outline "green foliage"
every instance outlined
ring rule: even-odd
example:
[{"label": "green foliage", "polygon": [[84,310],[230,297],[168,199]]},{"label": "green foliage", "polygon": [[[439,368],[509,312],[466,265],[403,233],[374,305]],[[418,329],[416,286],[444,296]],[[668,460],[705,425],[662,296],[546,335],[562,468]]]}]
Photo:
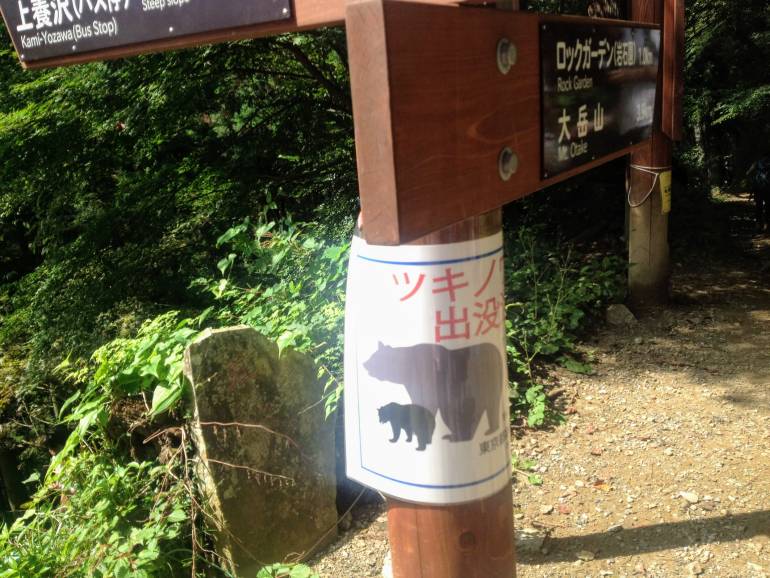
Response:
[{"label": "green foliage", "polygon": [[168,467],[134,462],[123,465],[104,453],[83,452],[77,458],[61,463],[59,468],[53,468],[23,516],[0,532],[0,578],[41,578],[49,576],[89,577],[148,577],[177,575],[190,564],[190,551],[169,546],[178,543],[189,523],[184,488],[172,475]]},{"label": "green foliage", "polygon": [[573,355],[579,333],[591,318],[608,302],[623,297],[625,263],[618,257],[608,256],[576,255],[572,247],[549,243],[532,228],[521,228],[516,236],[508,240],[506,269],[507,329],[508,342],[507,346],[512,376],[512,396],[514,413],[525,412],[529,426],[537,426],[558,418],[550,411],[544,386],[535,379],[533,367],[538,360],[559,359],[570,371],[590,372],[590,366],[575,359]]},{"label": "green foliage", "polygon": [[188,383],[182,372],[184,349],[194,338],[197,333],[191,326],[202,322],[205,317],[179,320],[179,313],[172,311],[144,323],[135,337],[115,339],[97,350],[92,357],[92,365],[75,368],[68,359],[57,368],[67,376],[68,380],[80,388],[60,407],[60,418],[65,423],[77,423],[75,429],[54,462],[65,459],[86,440],[95,425],[101,434],[107,423],[109,407],[115,401],[131,396],[138,396],[152,392],[152,404],[148,412],[149,417],[155,417],[170,410],[186,390]]},{"label": "green foliage", "polygon": [[[118,338],[96,350],[90,363],[66,360],[59,365],[57,372],[78,389],[59,409],[61,422],[75,425],[63,447],[52,459],[45,477],[23,515],[0,533],[0,577],[40,577],[52,575],[81,576],[174,576],[189,565],[193,554],[184,536],[183,528],[189,525],[189,491],[188,474],[180,475],[178,463],[127,462],[107,430],[111,409],[120,400],[153,392],[153,406],[147,410],[148,418],[168,411],[181,396],[186,386],[182,373],[183,350],[197,332],[190,327],[194,320],[178,321],[178,313],[169,312],[143,324],[134,338]],[[31,484],[40,480],[36,473],[28,480]]]},{"label": "green foliage", "polygon": [[770,5],[764,0],[748,0],[740,3],[727,0],[695,0],[688,7],[686,58],[686,76],[685,111],[687,138],[679,154],[680,161],[688,169],[692,184],[704,189],[726,186],[746,186],[744,179],[747,169],[760,156],[767,154],[768,131],[767,127],[770,116],[770,70],[766,64],[770,56]]},{"label": "green foliage", "polygon": [[[209,252],[221,231],[248,216],[256,219],[267,211],[281,219],[288,215],[301,220],[318,220],[318,235],[330,237],[345,233],[357,207],[352,125],[343,30],[339,29],[37,72],[23,72],[0,25],[0,305],[0,351],[14,353],[0,356],[0,384],[13,383],[12,391],[0,391],[0,420],[13,422],[3,444],[45,457],[58,408],[72,393],[72,386],[54,370],[66,358],[80,368],[95,350],[116,337],[132,338],[143,321],[169,310],[200,311],[205,300],[189,286],[192,279],[215,274]],[[155,398],[160,410],[180,392],[175,385]]]},{"label": "green foliage", "polygon": [[327,418],[335,409],[342,391],[345,287],[349,244],[324,242],[309,233],[310,225],[298,225],[288,222],[280,227],[272,222],[254,226],[247,221],[230,229],[218,239],[218,246],[228,249],[228,254],[219,263],[220,279],[199,279],[195,284],[210,292],[216,299],[216,319],[223,324],[247,324],[277,342],[280,349],[288,347],[312,354],[319,369],[319,377],[325,382],[326,392],[324,400]]},{"label": "green foliage", "polygon": [[289,565],[285,564],[275,564],[264,568],[258,573],[256,578],[319,578],[317,574],[312,571],[309,567],[301,564],[293,564]]},{"label": "green foliage", "polygon": [[543,483],[543,477],[537,473],[536,474],[538,465],[536,461],[531,459],[522,459],[517,455],[513,454],[512,457],[512,467],[515,473],[526,476],[528,483],[534,486],[541,486]]}]

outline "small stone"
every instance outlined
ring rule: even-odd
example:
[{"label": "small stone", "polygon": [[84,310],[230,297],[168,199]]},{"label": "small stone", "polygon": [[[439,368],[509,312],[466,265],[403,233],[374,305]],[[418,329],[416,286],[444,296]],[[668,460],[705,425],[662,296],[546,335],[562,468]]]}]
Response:
[{"label": "small stone", "polygon": [[561,515],[569,515],[572,511],[571,507],[569,505],[565,504],[559,504],[558,509],[558,510]]},{"label": "small stone", "polygon": [[595,553],[592,552],[587,550],[582,550],[577,553],[577,558],[582,561],[593,561],[595,558]]},{"label": "small stone", "polygon": [[603,454],[603,450],[600,448],[593,448],[590,453],[594,456],[600,456]]},{"label": "small stone", "polygon": [[516,513],[514,516],[514,517],[516,520],[520,520],[524,518],[524,514],[522,513]]},{"label": "small stone", "polygon": [[523,528],[516,533],[516,548],[517,552],[538,553],[543,546],[547,535],[543,532],[535,528]]},{"label": "small stone", "polygon": [[585,485],[583,481],[579,480],[578,480],[574,482],[574,486],[577,488],[583,488]]},{"label": "small stone", "polygon": [[625,305],[619,304],[611,304],[606,311],[606,320],[609,325],[616,326],[631,326],[637,324],[638,322],[636,318],[633,314]]},{"label": "small stone", "polygon": [[681,497],[685,500],[691,504],[697,504],[699,501],[699,497],[697,493],[691,492],[680,492],[680,497]]},{"label": "small stone", "polygon": [[750,570],[759,572],[763,571],[763,567],[755,563],[749,562],[747,562],[747,566]]},{"label": "small stone", "polygon": [[703,567],[697,562],[693,562],[687,566],[688,576],[698,576],[704,573]]},{"label": "small stone", "polygon": [[552,505],[545,505],[540,507],[540,513],[546,515],[551,514],[554,510],[554,506]]},{"label": "small stone", "polygon": [[607,531],[610,533],[615,533],[619,532],[623,530],[623,525],[621,524],[617,524],[610,526]]},{"label": "small stone", "polygon": [[669,448],[671,447],[664,449],[664,454],[667,456],[672,456],[674,452],[673,448]]}]

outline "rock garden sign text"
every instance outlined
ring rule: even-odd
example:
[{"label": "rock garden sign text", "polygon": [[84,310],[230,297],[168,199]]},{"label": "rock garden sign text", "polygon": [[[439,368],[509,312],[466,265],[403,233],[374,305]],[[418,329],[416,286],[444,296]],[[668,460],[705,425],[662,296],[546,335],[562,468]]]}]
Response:
[{"label": "rock garden sign text", "polygon": [[543,178],[554,176],[648,139],[652,132],[655,105],[660,45],[660,31],[654,29],[552,22],[541,25],[541,58],[543,114]]}]

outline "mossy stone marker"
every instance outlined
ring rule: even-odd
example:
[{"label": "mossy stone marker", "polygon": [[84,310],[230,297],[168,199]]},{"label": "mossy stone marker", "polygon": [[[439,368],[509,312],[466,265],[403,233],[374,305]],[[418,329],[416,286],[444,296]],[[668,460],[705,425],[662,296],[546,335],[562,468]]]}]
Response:
[{"label": "mossy stone marker", "polygon": [[290,350],[279,353],[277,345],[251,328],[238,327],[204,332],[185,352],[185,373],[193,386],[193,430],[200,461],[198,469],[211,520],[215,522],[218,549],[237,576],[253,577],[264,564],[303,557],[336,537],[336,493],[334,423],[325,419],[323,404],[316,403],[323,393],[314,362],[307,356]]}]

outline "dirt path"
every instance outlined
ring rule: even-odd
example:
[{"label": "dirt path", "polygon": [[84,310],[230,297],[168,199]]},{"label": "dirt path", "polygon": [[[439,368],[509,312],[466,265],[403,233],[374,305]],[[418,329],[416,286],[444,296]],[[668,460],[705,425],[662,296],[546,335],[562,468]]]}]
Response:
[{"label": "dirt path", "polygon": [[[632,327],[604,329],[585,349],[596,358],[596,374],[587,378],[556,370],[552,377],[565,392],[560,401],[571,409],[567,423],[551,431],[528,432],[514,443],[514,454],[535,461],[544,484],[531,486],[522,475],[516,477],[514,488],[520,578],[627,576],[673,577],[702,575],[729,578],[770,576],[770,271],[770,241],[751,235],[746,201],[732,197],[736,243],[735,257],[705,263],[696,256],[674,266],[675,299],[672,307],[649,314]],[[314,566],[325,577],[379,576],[388,547],[384,514],[377,507],[358,511],[352,527]]]}]

